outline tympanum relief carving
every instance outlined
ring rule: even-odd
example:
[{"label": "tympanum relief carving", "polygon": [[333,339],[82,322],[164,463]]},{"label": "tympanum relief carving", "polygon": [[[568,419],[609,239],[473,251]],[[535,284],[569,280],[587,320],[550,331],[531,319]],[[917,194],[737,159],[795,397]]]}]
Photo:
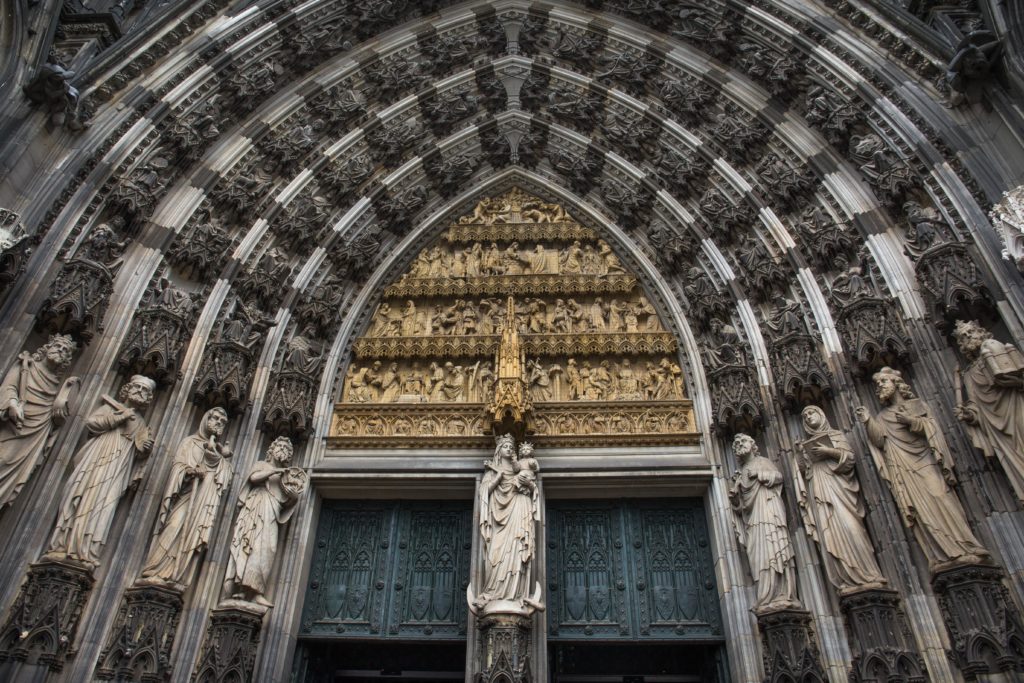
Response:
[{"label": "tympanum relief carving", "polygon": [[514,327],[523,356],[521,380],[534,407],[533,438],[542,445],[580,443],[589,437],[663,443],[697,440],[674,335],[666,330],[654,307],[609,244],[575,221],[563,208],[514,189],[502,196],[483,199],[472,212],[451,225],[439,241],[426,247],[397,282],[388,287],[363,337],[356,340],[330,435],[334,447],[377,444],[413,446],[418,438],[431,437],[449,444],[484,445],[486,428],[482,410],[493,398],[497,378],[496,357],[507,323]]}]

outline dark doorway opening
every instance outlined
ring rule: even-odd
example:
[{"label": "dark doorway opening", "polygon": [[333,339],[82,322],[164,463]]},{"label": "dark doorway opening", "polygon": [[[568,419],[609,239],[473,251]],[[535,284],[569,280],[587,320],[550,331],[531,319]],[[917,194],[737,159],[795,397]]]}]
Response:
[{"label": "dark doorway opening", "polygon": [[463,683],[466,657],[466,642],[427,642],[419,643],[356,641],[308,641],[301,644],[297,663],[295,680],[304,683],[379,683],[390,681],[405,683]]},{"label": "dark doorway opening", "polygon": [[607,641],[599,643],[559,643],[549,645],[550,678],[553,683],[725,683],[728,679],[723,649],[721,645],[704,645],[677,643],[616,643]]}]

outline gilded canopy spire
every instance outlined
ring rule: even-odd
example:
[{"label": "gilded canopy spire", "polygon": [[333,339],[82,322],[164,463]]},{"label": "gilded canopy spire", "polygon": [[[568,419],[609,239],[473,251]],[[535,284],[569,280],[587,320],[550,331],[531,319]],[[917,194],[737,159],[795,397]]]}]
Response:
[{"label": "gilded canopy spire", "polygon": [[525,374],[525,352],[520,341],[514,298],[509,295],[499,344],[496,354],[495,364],[497,371],[493,400],[489,404],[487,412],[496,434],[511,433],[518,438],[522,438],[526,430],[526,424],[532,411],[532,402],[529,396]]}]

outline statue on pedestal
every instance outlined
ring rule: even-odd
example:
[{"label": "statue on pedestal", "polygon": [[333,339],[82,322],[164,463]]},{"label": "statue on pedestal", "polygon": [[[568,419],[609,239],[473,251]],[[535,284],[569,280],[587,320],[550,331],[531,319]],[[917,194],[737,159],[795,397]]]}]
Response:
[{"label": "statue on pedestal", "polygon": [[64,490],[56,527],[44,558],[58,561],[68,559],[95,568],[98,564],[120,500],[130,486],[138,481],[135,471],[135,461],[149,452],[153,445],[152,434],[141,413],[151,402],[156,384],[146,376],[136,375],[120,391],[118,401],[106,395],[102,397],[103,404],[86,419],[86,426],[92,436],[74,457],[75,468]]},{"label": "statue on pedestal", "polygon": [[229,417],[224,409],[215,406],[204,414],[197,433],[187,436],[180,442],[171,467],[171,475],[163,495],[155,533],[144,567],[140,583],[170,586],[182,591],[192,582],[201,552],[206,548],[222,496],[231,479],[230,448],[218,439],[223,433]]},{"label": "statue on pedestal", "polygon": [[776,464],[760,454],[756,442],[747,434],[739,433],[734,437],[733,448],[740,469],[734,474],[729,494],[736,517],[736,531],[740,545],[745,549],[757,592],[756,612],[762,613],[777,610],[800,608],[797,594],[794,556],[790,541],[785,507],[782,497],[783,474]]},{"label": "statue on pedestal", "polygon": [[538,533],[539,508],[537,480],[538,464],[532,456],[533,446],[527,443],[521,443],[517,459],[514,438],[508,434],[497,437],[495,453],[485,464],[485,472],[479,491],[480,531],[483,542],[484,569],[483,586],[480,595],[474,597],[471,586],[468,593],[470,608],[474,613],[500,611],[528,615],[543,608],[540,585],[536,580],[534,566]]},{"label": "statue on pedestal", "polygon": [[69,335],[52,335],[48,342],[31,354],[22,351],[17,362],[9,369],[0,386],[0,510],[13,503],[41,461],[44,452],[50,444],[53,428],[61,425],[68,416],[70,391],[80,383],[78,377],[69,377],[61,381],[60,375],[70,364],[77,345]]},{"label": "statue on pedestal", "polygon": [[965,423],[973,443],[988,457],[997,457],[1018,498],[1024,502],[1024,357],[1015,346],[992,339],[992,335],[977,322],[957,321],[954,335],[961,351],[970,362],[965,369],[957,372],[957,417]]},{"label": "statue on pedestal", "polygon": [[864,523],[865,510],[854,466],[854,453],[843,433],[831,427],[823,410],[816,406],[808,406],[802,411],[803,427],[808,439],[796,443],[806,490],[801,492],[800,506],[805,509],[805,525],[809,533],[821,546],[829,579],[841,593],[882,587],[886,582],[875,558],[875,552]]},{"label": "statue on pedestal", "polygon": [[240,511],[236,521],[230,547],[230,556],[224,584],[224,593],[232,599],[248,601],[265,608],[274,606],[265,596],[279,543],[279,528],[287,524],[294,512],[296,504],[308,486],[308,475],[301,468],[289,467],[293,451],[291,441],[286,437],[277,437],[267,450],[267,460],[255,463],[241,492],[239,503]]},{"label": "statue on pedestal", "polygon": [[856,409],[856,418],[865,425],[877,466],[882,476],[889,484],[906,526],[911,529],[928,560],[930,570],[934,573],[959,565],[981,563],[988,555],[971,530],[962,507],[950,485],[955,483],[952,458],[938,438],[939,427],[927,405],[920,399],[916,398],[899,371],[886,367],[873,375],[878,398],[885,407],[873,418],[864,406]]}]

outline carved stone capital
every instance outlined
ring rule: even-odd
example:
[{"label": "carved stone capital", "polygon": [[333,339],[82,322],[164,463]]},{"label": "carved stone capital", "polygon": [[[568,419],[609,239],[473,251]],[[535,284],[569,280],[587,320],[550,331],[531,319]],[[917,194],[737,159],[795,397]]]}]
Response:
[{"label": "carved stone capital", "polygon": [[83,609],[94,581],[91,570],[77,563],[45,560],[30,565],[27,577],[0,633],[0,661],[17,661],[46,666],[53,672],[61,671],[69,650],[73,644]]}]

